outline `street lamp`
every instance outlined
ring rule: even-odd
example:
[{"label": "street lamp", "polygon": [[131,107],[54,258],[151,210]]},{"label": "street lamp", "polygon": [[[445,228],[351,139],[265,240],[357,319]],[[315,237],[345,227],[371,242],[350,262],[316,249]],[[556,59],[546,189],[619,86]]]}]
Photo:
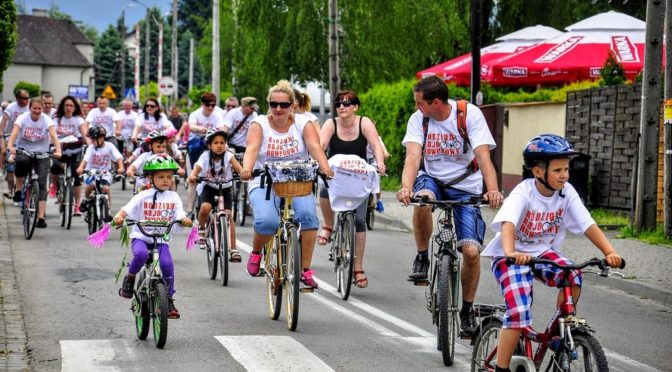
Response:
[{"label": "street lamp", "polygon": [[[151,14],[150,9],[147,5],[138,0],[130,0],[133,4],[137,4],[145,7],[146,11],[145,58],[145,89],[146,99],[149,94],[149,53],[150,29],[149,20],[150,16],[157,25],[159,29],[159,37],[157,65],[157,80],[161,81],[162,75],[162,60],[163,38],[163,24],[160,22]],[[161,101],[161,94],[159,90],[158,100]],[[137,93],[139,97],[139,92],[137,92]]]}]

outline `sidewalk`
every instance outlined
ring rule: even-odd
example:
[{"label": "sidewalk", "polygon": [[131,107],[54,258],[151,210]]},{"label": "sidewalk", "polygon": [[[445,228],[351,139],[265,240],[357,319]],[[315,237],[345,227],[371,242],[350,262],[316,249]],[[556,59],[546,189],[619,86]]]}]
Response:
[{"label": "sidewalk", "polygon": [[[667,266],[672,260],[672,249],[664,246],[651,245],[633,240],[616,238],[619,232],[607,231],[605,233],[621,256],[626,260],[627,268],[620,270],[626,279],[621,279],[617,277],[604,278],[593,275],[584,275],[584,279],[593,282],[639,296],[657,301],[667,306],[672,306],[672,272]],[[398,202],[394,192],[384,190],[381,197],[384,203],[384,213],[376,213],[376,217],[374,229],[392,229],[412,233],[412,219],[413,207],[405,207]],[[584,236],[576,236],[568,233],[563,245],[563,251],[568,257],[578,261],[601,256],[601,252]],[[486,245],[494,235],[488,226],[495,215],[495,211],[488,208],[483,208],[482,213],[488,227],[486,231]]]}]

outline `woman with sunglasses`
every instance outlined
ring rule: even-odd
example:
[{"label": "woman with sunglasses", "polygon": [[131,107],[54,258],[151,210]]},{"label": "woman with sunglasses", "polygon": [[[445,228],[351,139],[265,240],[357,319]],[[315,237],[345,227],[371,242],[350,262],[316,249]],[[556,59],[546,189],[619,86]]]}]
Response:
[{"label": "woman with sunglasses", "polygon": [[[293,114],[293,107],[296,100],[293,89],[287,80],[281,80],[269,90],[268,101],[270,108],[269,115],[261,115],[254,119],[248,131],[246,151],[244,157],[241,179],[250,180],[253,168],[262,168],[266,161],[308,160],[311,156],[318,162],[321,172],[330,177],[334,176],[324,152],[320,146],[317,128],[305,116]],[[280,222],[276,207],[280,200],[271,191],[271,200],[266,200],[266,189],[260,189],[260,176],[249,182],[249,196],[255,217],[254,222],[253,249],[247,264],[247,270],[250,275],[257,276],[260,270],[261,252],[264,245],[272,239]],[[306,286],[317,288],[317,283],[313,277],[314,272],[310,269],[318,225],[318,221],[314,197],[311,195],[293,198],[292,207],[301,226],[302,273],[301,280]],[[278,144],[285,144],[282,151],[272,149]]]},{"label": "woman with sunglasses", "polygon": [[[320,132],[320,140],[322,148],[327,151],[330,158],[336,155],[357,155],[366,161],[367,145],[373,149],[377,169],[381,176],[385,174],[384,154],[375,125],[371,119],[356,114],[360,106],[359,98],[354,92],[346,90],[338,93],[334,102],[334,106],[337,113],[335,120],[330,118],[325,123]],[[354,284],[360,288],[367,288],[368,280],[364,273],[363,264],[366,236],[366,214],[368,203],[368,198],[356,208],[355,226],[356,230],[355,241]],[[324,225],[317,239],[318,244],[325,245],[329,242],[333,229],[334,213],[331,207],[328,190],[324,186],[320,191],[319,200],[324,220]]]},{"label": "woman with sunglasses", "polygon": [[157,100],[153,98],[150,98],[145,101],[143,108],[143,112],[139,113],[135,125],[131,138],[132,142],[137,143],[138,138],[145,138],[151,131],[166,131],[174,128],[171,122],[167,119],[166,115],[162,112],[161,108]]}]

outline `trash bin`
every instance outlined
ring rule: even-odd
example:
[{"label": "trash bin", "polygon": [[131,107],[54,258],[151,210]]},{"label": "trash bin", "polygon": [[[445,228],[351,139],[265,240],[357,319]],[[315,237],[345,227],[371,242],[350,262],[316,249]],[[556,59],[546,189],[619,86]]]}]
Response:
[{"label": "trash bin", "polygon": [[[572,158],[569,167],[569,181],[576,190],[585,206],[588,204],[589,186],[589,164],[590,156],[586,154],[580,154]],[[523,179],[533,178],[532,170],[523,167]]]}]

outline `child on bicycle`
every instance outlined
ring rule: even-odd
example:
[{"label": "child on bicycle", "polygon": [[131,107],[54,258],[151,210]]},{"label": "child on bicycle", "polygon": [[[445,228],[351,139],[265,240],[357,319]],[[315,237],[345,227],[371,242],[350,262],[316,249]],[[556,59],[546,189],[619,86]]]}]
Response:
[{"label": "child on bicycle", "polygon": [[[233,153],[228,151],[228,133],[221,129],[207,129],[205,140],[208,150],[203,152],[195,164],[188,181],[196,184],[198,176],[205,177],[214,181],[232,181],[232,167],[239,175],[242,171],[242,167],[235,157]],[[207,218],[213,207],[216,207],[215,197],[219,194],[218,186],[205,181],[199,184],[196,190],[200,197],[200,210],[198,215],[199,229],[199,243],[203,249],[205,242],[205,227]],[[241,262],[241,257],[236,247],[235,224],[230,223],[231,237],[230,262]],[[231,190],[232,182],[228,182],[223,191],[225,212],[231,222],[232,197]]]},{"label": "child on bicycle", "polygon": [[[104,127],[100,126],[93,126],[88,131],[87,136],[91,139],[92,143],[88,146],[84,156],[77,170],[77,174],[81,175],[86,171],[95,170],[99,172],[108,172],[102,175],[102,193],[107,194],[109,205],[111,205],[111,191],[110,186],[112,182],[112,174],[109,172],[111,160],[117,163],[117,173],[123,173],[124,169],[123,164],[123,157],[118,150],[116,146],[109,142],[105,141],[106,135],[106,131]],[[80,203],[80,212],[86,212],[89,206],[89,202],[88,198],[94,190],[95,183],[87,184],[85,191],[85,199]],[[112,219],[110,215],[103,217],[107,223]]]},{"label": "child on bicycle", "polygon": [[[496,235],[481,254],[492,258],[491,267],[505,300],[506,310],[499,339],[496,371],[507,371],[513,353],[523,329],[531,324],[532,283],[534,278],[549,286],[556,286],[563,278],[563,271],[549,265],[536,265],[534,271],[527,264],[533,257],[552,260],[562,264],[571,264],[570,260],[560,253],[560,246],[567,230],[575,234],[582,233],[602,252],[611,267],[619,267],[622,259],[592,218],[575,189],[568,183],[570,158],[578,154],[564,137],[551,134],[544,134],[530,139],[523,152],[525,166],[533,171],[534,179],[527,179],[518,184],[504,202],[491,225]],[[581,272],[571,272],[569,280],[574,301],[578,301],[582,280]],[[515,264],[507,266],[505,257],[515,258]],[[558,307],[563,298],[558,296]]]},{"label": "child on bicycle", "polygon": [[[144,140],[145,144],[148,146],[148,151],[141,152],[128,168],[126,173],[129,177],[133,177],[137,174],[139,169],[143,169],[145,162],[152,156],[156,154],[163,154],[165,153],[175,159],[167,150],[168,143],[167,140],[168,139],[167,135],[160,131],[151,131]],[[145,177],[140,177],[135,181],[140,191],[147,186],[148,181]],[[177,172],[181,176],[183,176],[185,171],[181,166]],[[171,190],[175,190],[175,185],[171,186]],[[142,172],[139,172],[139,176],[143,176]]]},{"label": "child on bicycle", "polygon": [[[185,215],[180,197],[176,192],[169,190],[173,180],[173,176],[179,168],[178,164],[166,154],[157,154],[151,156],[145,163],[143,167],[143,173],[151,183],[152,187],[136,194],[114,217],[114,223],[121,226],[126,218],[140,221],[162,222],[167,224],[175,220],[180,220],[182,226],[191,227],[192,221]],[[148,245],[153,243],[153,239],[142,234],[138,227],[134,226],[130,235],[133,258],[129,264],[128,273],[124,278],[119,294],[121,297],[129,299],[133,297],[133,289],[135,281],[135,276],[142,268],[148,257]],[[169,311],[168,317],[172,319],[179,319],[180,315],[174,304],[174,266],[168,244],[164,241],[158,244],[160,267],[164,280],[168,281]]]}]

